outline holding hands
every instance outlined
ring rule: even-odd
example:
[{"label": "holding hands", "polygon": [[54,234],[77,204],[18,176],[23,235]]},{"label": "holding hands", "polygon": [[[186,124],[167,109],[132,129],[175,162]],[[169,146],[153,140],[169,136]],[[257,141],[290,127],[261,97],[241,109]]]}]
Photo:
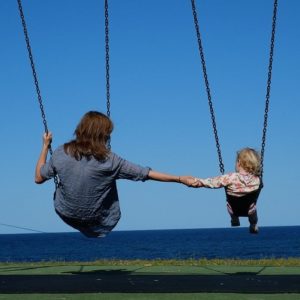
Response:
[{"label": "holding hands", "polygon": [[179,182],[184,184],[189,187],[198,188],[203,186],[201,182],[195,177],[191,176],[180,176],[179,178]]}]

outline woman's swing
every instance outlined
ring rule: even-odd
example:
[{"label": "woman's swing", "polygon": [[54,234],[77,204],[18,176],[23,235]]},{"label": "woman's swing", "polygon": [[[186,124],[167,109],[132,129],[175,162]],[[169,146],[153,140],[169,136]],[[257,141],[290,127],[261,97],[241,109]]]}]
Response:
[{"label": "woman's swing", "polygon": [[[37,97],[39,104],[42,120],[44,127],[44,132],[48,134],[48,127],[47,123],[40,89],[34,61],[27,28],[21,0],[17,0],[19,12],[23,29],[24,35],[25,40],[33,76]],[[105,66],[106,72],[106,101],[107,115],[109,118],[111,114],[110,109],[111,104],[110,103],[110,66],[109,61],[110,63],[109,48],[109,19],[108,4],[108,0],[104,0],[105,27],[105,60],[106,62]],[[60,183],[57,175],[54,176],[55,190],[56,190]],[[51,145],[50,144],[49,149],[50,156],[53,152]],[[110,139],[108,143],[110,149]]]},{"label": "woman's swing", "polygon": [[[268,71],[267,88],[265,105],[263,129],[261,149],[261,162],[260,185],[258,189],[241,197],[232,196],[228,194],[226,188],[225,188],[227,207],[236,217],[248,217],[251,212],[255,209],[258,198],[262,188],[263,188],[263,167],[266,138],[268,119],[269,103],[271,86],[272,68],[274,47],[276,23],[277,9],[278,1],[274,0],[273,11],[272,28],[269,61]],[[221,174],[224,174],[224,167],[219,140],[216,123],[209,83],[207,73],[206,66],[200,33],[195,2],[195,0],[191,0],[194,21],[198,44],[199,52],[201,60],[202,68],[206,89],[212,124],[215,140],[219,162],[219,167]],[[232,222],[232,226],[239,226],[239,221],[235,222]]]}]

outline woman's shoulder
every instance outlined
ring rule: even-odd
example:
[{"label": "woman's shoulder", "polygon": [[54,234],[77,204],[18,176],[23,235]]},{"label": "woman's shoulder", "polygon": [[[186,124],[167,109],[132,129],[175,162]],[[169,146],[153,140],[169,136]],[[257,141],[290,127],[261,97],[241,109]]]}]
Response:
[{"label": "woman's shoulder", "polygon": [[113,152],[110,152],[108,156],[107,161],[111,162],[112,166],[116,168],[117,168],[124,165],[135,165],[131,162],[130,162],[117,154]]},{"label": "woman's shoulder", "polygon": [[64,149],[64,145],[60,145],[54,150],[53,154],[59,154],[63,152],[64,153],[65,153]]},{"label": "woman's shoulder", "polygon": [[124,159],[122,158],[117,154],[116,153],[111,151],[108,155],[107,160],[108,161],[110,161],[114,163],[114,164],[118,164]]},{"label": "woman's shoulder", "polygon": [[64,149],[64,145],[62,145],[58,146],[53,152],[53,155],[51,155],[55,158],[61,158],[67,156],[67,154]]}]

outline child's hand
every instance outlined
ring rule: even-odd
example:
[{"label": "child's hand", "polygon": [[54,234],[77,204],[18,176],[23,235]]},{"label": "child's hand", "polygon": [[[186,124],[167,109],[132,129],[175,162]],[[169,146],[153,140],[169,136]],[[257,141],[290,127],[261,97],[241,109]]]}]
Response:
[{"label": "child's hand", "polygon": [[43,142],[44,146],[48,148],[52,141],[52,133],[50,132],[46,133],[44,133],[43,138]]}]

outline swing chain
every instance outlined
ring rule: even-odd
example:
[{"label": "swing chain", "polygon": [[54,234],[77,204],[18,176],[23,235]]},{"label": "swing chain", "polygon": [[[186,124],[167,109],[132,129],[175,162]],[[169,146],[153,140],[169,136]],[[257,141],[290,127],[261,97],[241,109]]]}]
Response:
[{"label": "swing chain", "polygon": [[[110,67],[109,60],[110,62],[109,51],[109,21],[108,4],[108,0],[105,0],[105,46],[106,72],[106,93],[107,103],[106,101],[107,107],[107,115],[110,119],[110,113],[111,115],[110,108],[111,104],[110,103]],[[108,148],[111,149],[111,141],[110,136],[107,142],[107,144]]]},{"label": "swing chain", "polygon": [[267,88],[266,97],[265,108],[264,117],[263,132],[262,136],[261,157],[261,175],[260,173],[261,178],[263,177],[264,157],[265,147],[266,141],[266,137],[268,121],[269,103],[271,87],[272,71],[273,58],[274,48],[275,39],[276,23],[278,0],[274,0],[273,18],[272,21],[272,31],[271,36],[270,51],[269,62],[268,71]]},{"label": "swing chain", "polygon": [[27,48],[33,75],[34,79],[34,82],[38,99],[41,113],[45,130],[46,133],[48,133],[48,128],[45,115],[43,104],[37,76],[31,48],[26,24],[22,6],[21,1],[22,0],[17,0],[21,19],[25,38],[25,40]]},{"label": "swing chain", "polygon": [[[30,41],[24,15],[21,0],[17,0],[20,15],[24,34],[26,44],[29,58],[33,76],[35,86],[38,100],[44,128],[45,134],[49,132],[45,113],[40,89],[37,75],[34,62],[31,45],[30,46]],[[55,174],[54,179],[54,180],[56,188],[57,188],[59,184],[57,176]],[[49,152],[52,157],[53,152],[52,148],[50,143],[49,148]]]},{"label": "swing chain", "polygon": [[106,87],[107,107],[107,116],[110,117],[110,70],[109,59],[110,61],[109,52],[109,21],[108,4],[108,0],[105,0],[105,40],[106,60]]},{"label": "swing chain", "polygon": [[225,171],[223,162],[222,158],[221,149],[219,141],[215,116],[214,111],[211,94],[209,84],[204,55],[201,39],[199,27],[199,24],[196,10],[195,1],[191,0],[193,15],[197,38],[198,42],[198,46],[201,60],[203,73],[206,89],[211,117],[211,118],[213,129],[217,151],[219,162],[219,168],[222,175]]}]

